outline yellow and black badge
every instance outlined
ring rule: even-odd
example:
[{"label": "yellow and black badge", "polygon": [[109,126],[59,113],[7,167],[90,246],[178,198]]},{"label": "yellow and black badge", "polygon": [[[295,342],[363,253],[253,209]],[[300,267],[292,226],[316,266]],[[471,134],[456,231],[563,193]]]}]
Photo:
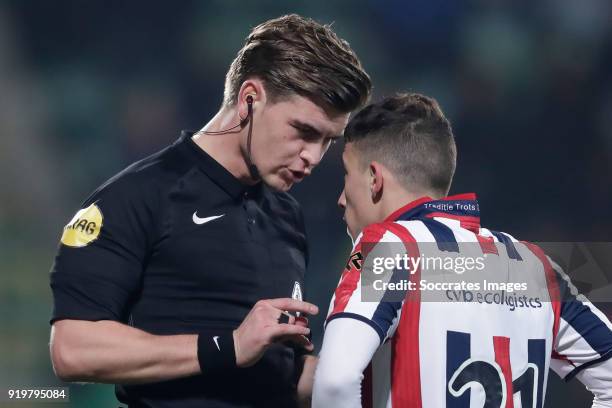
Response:
[{"label": "yellow and black badge", "polygon": [[82,247],[87,245],[97,239],[102,228],[103,218],[102,214],[98,206],[94,203],[86,208],[79,210],[68,224],[64,228],[61,240],[62,244],[72,247]]}]

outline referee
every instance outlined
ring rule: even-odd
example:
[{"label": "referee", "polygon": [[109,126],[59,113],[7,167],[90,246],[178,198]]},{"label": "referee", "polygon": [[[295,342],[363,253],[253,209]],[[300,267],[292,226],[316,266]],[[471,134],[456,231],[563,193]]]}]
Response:
[{"label": "referee", "polygon": [[223,104],[218,112],[198,133],[185,132],[169,147],[124,169],[97,189],[85,202],[64,229],[50,279],[54,298],[50,350],[55,373],[64,381],[115,383],[117,399],[131,407],[292,407],[308,397],[314,358],[306,355],[312,350],[306,319],[293,317],[317,313],[317,307],[302,301],[302,289],[307,261],[307,248],[302,213],[296,201],[285,192],[312,172],[333,139],[341,136],[351,111],[367,102],[372,84],[352,49],[328,27],[294,14],[269,21],[254,28],[227,72]]}]

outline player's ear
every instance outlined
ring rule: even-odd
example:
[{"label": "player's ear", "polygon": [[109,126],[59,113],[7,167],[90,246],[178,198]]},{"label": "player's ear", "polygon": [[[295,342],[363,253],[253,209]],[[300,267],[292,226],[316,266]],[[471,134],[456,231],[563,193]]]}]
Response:
[{"label": "player's ear", "polygon": [[381,164],[375,161],[370,163],[369,168],[370,183],[371,197],[374,202],[379,201],[382,195],[384,182],[383,172],[383,168]]}]

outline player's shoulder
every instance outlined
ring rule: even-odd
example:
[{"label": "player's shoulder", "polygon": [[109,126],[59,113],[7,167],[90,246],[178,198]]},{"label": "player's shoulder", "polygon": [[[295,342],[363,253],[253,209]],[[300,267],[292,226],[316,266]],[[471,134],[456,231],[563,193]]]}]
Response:
[{"label": "player's shoulder", "polygon": [[511,234],[507,232],[494,230],[489,228],[481,227],[479,233],[479,235],[487,237],[491,237],[495,239],[500,242],[508,240],[513,243],[520,242],[525,242],[520,240]]},{"label": "player's shoulder", "polygon": [[430,235],[424,233],[427,229],[421,220],[403,220],[401,221],[385,221],[368,225],[363,231],[372,234],[383,234],[382,236],[383,240],[390,240],[395,241],[400,240],[407,240],[426,241],[430,239]]},{"label": "player's shoulder", "polygon": [[422,226],[420,221],[414,220],[408,221],[384,221],[367,225],[355,241],[372,242],[393,242],[414,241],[418,241],[422,239]]}]

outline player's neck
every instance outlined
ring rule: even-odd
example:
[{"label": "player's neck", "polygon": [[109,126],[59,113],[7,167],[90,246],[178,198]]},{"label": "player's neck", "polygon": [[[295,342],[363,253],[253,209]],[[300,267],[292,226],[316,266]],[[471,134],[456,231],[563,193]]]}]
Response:
[{"label": "player's neck", "polygon": [[412,202],[426,196],[432,197],[432,195],[426,192],[411,192],[407,191],[402,188],[393,188],[386,191],[380,202],[380,215],[381,219],[385,219],[394,212]]},{"label": "player's neck", "polygon": [[[236,178],[245,184],[254,184],[258,181],[252,179],[245,160],[244,154],[241,148],[241,142],[246,136],[246,128],[237,127],[236,129],[226,132],[223,131],[233,128],[241,121],[235,109],[229,108],[222,108],[202,129],[193,136],[194,142],[208,154],[218,162]],[[224,132],[221,134],[207,134],[203,132]]]}]

